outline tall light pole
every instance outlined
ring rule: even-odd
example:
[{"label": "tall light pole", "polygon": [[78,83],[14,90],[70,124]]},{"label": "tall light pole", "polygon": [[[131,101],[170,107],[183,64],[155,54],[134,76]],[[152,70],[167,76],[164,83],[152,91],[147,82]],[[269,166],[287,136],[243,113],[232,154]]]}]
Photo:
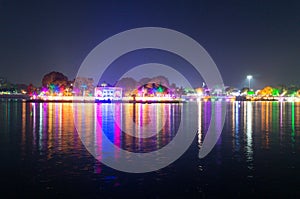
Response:
[{"label": "tall light pole", "polygon": [[253,77],[252,75],[248,75],[247,77],[249,84],[249,91],[250,89],[250,82]]}]

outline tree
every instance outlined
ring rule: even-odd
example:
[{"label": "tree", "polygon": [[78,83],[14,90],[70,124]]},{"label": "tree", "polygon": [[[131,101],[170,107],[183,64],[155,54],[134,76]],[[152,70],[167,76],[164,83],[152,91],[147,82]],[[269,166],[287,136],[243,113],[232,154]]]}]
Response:
[{"label": "tree", "polygon": [[121,87],[124,91],[125,96],[130,96],[133,91],[137,88],[137,84],[136,80],[132,79],[134,78],[128,77],[126,77],[121,79],[117,82],[116,86],[119,87]]},{"label": "tree", "polygon": [[267,86],[265,87],[261,90],[259,91],[258,95],[263,96],[273,96],[273,88],[271,86]]},{"label": "tree", "polygon": [[155,76],[157,77],[153,77],[150,81],[151,82],[157,83],[167,87],[170,87],[168,78],[164,76]]},{"label": "tree", "polygon": [[294,95],[298,92],[296,91],[300,89],[295,85],[290,85],[288,86],[288,90],[287,94],[290,96],[294,96]]},{"label": "tree", "polygon": [[63,74],[59,72],[53,71],[45,75],[44,76],[42,80],[42,84],[44,88],[48,88],[49,89],[51,94],[56,93],[62,92],[63,93],[65,88],[68,86],[68,78]]},{"label": "tree", "polygon": [[138,93],[141,93],[143,97],[144,96],[163,96],[169,94],[170,94],[170,92],[168,88],[163,85],[156,83],[148,83],[143,85],[138,88]]},{"label": "tree", "polygon": [[94,92],[94,82],[93,78],[83,77],[76,77],[75,82],[74,80],[73,90],[74,94],[78,96],[91,96]]},{"label": "tree", "polygon": [[62,73],[53,71],[54,72],[51,72],[45,75],[44,76],[42,80],[42,85],[45,87],[49,87],[50,84],[57,85],[59,87],[63,86],[67,86],[68,82],[68,78],[63,74]]},{"label": "tree", "polygon": [[249,90],[249,88],[248,87],[243,87],[245,88],[242,88],[240,93],[242,94],[240,95],[247,95],[247,94]]},{"label": "tree", "polygon": [[230,86],[228,87],[226,87],[225,90],[226,95],[231,95],[232,92],[234,92],[235,88]]},{"label": "tree", "polygon": [[141,79],[140,79],[138,83],[139,85],[140,86],[141,86],[150,82],[151,80],[151,78],[145,77]]},{"label": "tree", "polygon": [[27,87],[27,94],[30,96],[32,96],[36,94],[36,89],[31,82]]}]

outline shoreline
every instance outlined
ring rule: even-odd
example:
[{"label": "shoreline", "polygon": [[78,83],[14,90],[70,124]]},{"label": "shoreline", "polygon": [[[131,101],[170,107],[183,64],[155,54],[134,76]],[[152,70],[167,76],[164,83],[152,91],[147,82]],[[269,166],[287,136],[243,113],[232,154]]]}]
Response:
[{"label": "shoreline", "polygon": [[30,103],[107,103],[105,104],[114,103],[118,103],[145,104],[164,103],[176,103],[174,104],[193,102],[300,102],[300,100],[286,100],[266,99],[262,99],[260,100],[187,100],[161,101],[157,100],[149,101],[136,100],[138,101],[129,100],[125,100],[107,101],[100,101],[80,100],[34,100],[22,100],[22,101]]},{"label": "shoreline", "polygon": [[60,98],[40,99],[30,99],[30,97],[26,95],[0,95],[0,100],[10,100],[26,102],[33,103],[137,103],[141,104],[162,103],[177,103],[198,102],[196,101],[203,102],[214,102],[219,101],[228,102],[241,101],[264,102],[300,102],[300,97],[249,97],[241,96],[237,97],[223,96],[214,96],[198,98],[186,98],[164,99],[137,99],[135,100],[126,98],[122,99],[114,100],[99,100],[94,97],[69,97],[65,99]]},{"label": "shoreline", "polygon": [[95,100],[91,101],[92,100],[27,100],[24,102],[33,103],[107,103],[105,104],[114,103],[129,103],[133,104],[137,103],[142,104],[162,103],[186,103],[187,101],[174,100],[163,101],[155,100],[151,101],[147,101],[137,100],[138,101],[130,100],[114,100],[110,101],[104,100],[99,101]]}]

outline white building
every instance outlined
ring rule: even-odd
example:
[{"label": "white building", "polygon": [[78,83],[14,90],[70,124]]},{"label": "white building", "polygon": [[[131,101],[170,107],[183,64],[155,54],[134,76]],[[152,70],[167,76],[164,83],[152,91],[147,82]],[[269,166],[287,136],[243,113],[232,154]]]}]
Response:
[{"label": "white building", "polygon": [[118,87],[96,87],[95,90],[95,100],[98,101],[118,101],[122,99],[122,88]]}]

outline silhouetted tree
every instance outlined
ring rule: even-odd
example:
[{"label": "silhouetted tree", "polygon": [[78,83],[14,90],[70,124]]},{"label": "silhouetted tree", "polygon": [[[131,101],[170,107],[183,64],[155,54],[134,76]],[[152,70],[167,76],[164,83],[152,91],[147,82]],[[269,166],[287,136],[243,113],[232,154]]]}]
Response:
[{"label": "silhouetted tree", "polygon": [[152,82],[160,84],[167,87],[171,87],[169,85],[169,81],[167,77],[163,76],[157,76],[152,78],[151,78],[150,82]]},{"label": "silhouetted tree", "polygon": [[140,86],[141,86],[150,82],[151,78],[145,77],[141,79],[140,79],[138,83],[139,85]]},{"label": "silhouetted tree", "polygon": [[125,96],[127,96],[131,95],[131,91],[132,92],[137,88],[137,84],[136,80],[133,80],[135,79],[128,77],[126,77],[121,79],[117,82],[116,86],[119,87],[123,88],[123,89]]},{"label": "silhouetted tree", "polygon": [[63,74],[59,72],[53,71],[45,75],[44,76],[42,80],[42,84],[44,88],[45,87],[49,88],[49,87],[51,84],[57,86],[59,88],[63,87],[64,89],[68,84],[68,78]]}]

